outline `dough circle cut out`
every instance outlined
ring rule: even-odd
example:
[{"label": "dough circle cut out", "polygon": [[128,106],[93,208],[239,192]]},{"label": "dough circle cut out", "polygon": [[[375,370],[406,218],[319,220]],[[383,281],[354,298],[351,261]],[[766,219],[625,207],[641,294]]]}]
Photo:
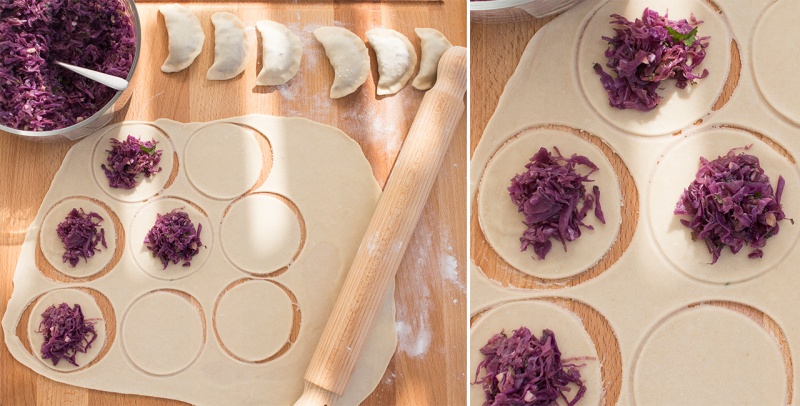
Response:
[{"label": "dough circle cut out", "polygon": [[[64,288],[50,291],[40,297],[31,311],[28,323],[28,336],[31,347],[36,357],[45,365],[54,370],[62,372],[70,372],[85,368],[97,358],[106,344],[106,329],[102,311],[91,295],[78,289]],[[77,367],[64,359],[59,360],[58,365],[53,365],[52,360],[42,358],[41,348],[44,341],[44,335],[38,332],[42,317],[42,313],[49,307],[53,305],[57,306],[65,302],[72,308],[76,304],[80,305],[85,320],[94,322],[93,326],[97,336],[95,340],[90,346],[86,353],[77,353],[76,358]]]},{"label": "dough circle cut out", "polygon": [[163,376],[175,374],[187,368],[196,360],[205,344],[205,323],[203,313],[195,299],[186,293],[172,290],[158,290],[144,295],[135,300],[127,310],[121,325],[122,346],[127,357],[135,366],[152,375]]},{"label": "dough circle cut out", "polygon": [[728,308],[707,303],[673,313],[656,326],[643,343],[635,360],[632,373],[633,403],[637,405],[651,405],[663,403],[664,399],[669,399],[671,404],[690,405],[784,405],[788,403],[786,370],[778,342],[762,327],[745,315]]},{"label": "dough circle cut out", "polygon": [[[173,166],[177,164],[174,160],[174,150],[171,140],[156,126],[144,123],[123,123],[117,126],[113,126],[99,138],[95,146],[91,162],[94,179],[103,191],[114,199],[126,202],[136,202],[143,201],[161,192],[167,185],[173,170]],[[126,140],[129,134],[143,141],[156,140],[156,149],[163,151],[158,167],[162,170],[146,179],[142,174],[137,176],[137,186],[132,189],[112,188],[101,166],[107,164],[108,152],[111,148],[110,139],[114,138],[120,141]]]},{"label": "dough circle cut out", "polygon": [[[72,197],[64,200],[54,206],[47,214],[42,223],[39,238],[39,243],[43,254],[47,261],[58,271],[65,275],[77,278],[86,278],[101,272],[111,261],[117,248],[116,241],[116,231],[112,215],[103,207],[87,198],[79,197]],[[87,259],[81,258],[74,268],[62,259],[65,250],[64,245],[56,231],[59,224],[64,221],[67,215],[73,209],[83,210],[85,213],[94,212],[100,215],[104,219],[97,225],[104,230],[105,239],[107,247],[103,247],[101,242],[97,246],[94,255]]]},{"label": "dough circle cut out", "polygon": [[[546,328],[553,331],[563,358],[580,357],[594,358],[581,361],[587,365],[580,368],[581,377],[588,389],[579,403],[589,405],[600,405],[603,396],[602,377],[598,356],[593,342],[579,317],[561,306],[541,300],[527,300],[502,304],[484,313],[472,326],[470,332],[470,363],[467,374],[473,382],[478,365],[484,358],[480,350],[494,335],[504,331],[509,335],[522,326],[526,327],[538,338]],[[469,389],[469,397],[472,405],[482,405],[486,397],[481,386],[472,384]],[[571,399],[577,388],[573,385],[569,385],[573,390],[566,395]]]},{"label": "dough circle cut out", "polygon": [[184,157],[184,164],[187,175],[193,186],[210,197],[217,199],[230,199],[240,196],[252,188],[257,182],[262,170],[263,162],[260,146],[253,131],[241,126],[227,123],[215,123],[202,128],[192,135],[187,144]]},{"label": "dough circle cut out", "polygon": [[301,248],[302,240],[301,226],[295,213],[282,201],[270,194],[260,193],[246,196],[232,204],[222,222],[220,240],[227,257],[238,267],[249,273],[261,275],[267,274],[289,266]]},{"label": "dough circle cut out", "polygon": [[214,315],[214,327],[222,346],[235,357],[242,361],[251,362],[259,362],[267,360],[279,352],[289,341],[293,327],[294,311],[292,300],[283,289],[271,281],[263,280],[246,280],[241,283],[236,283],[220,296]]},{"label": "dough circle cut out", "polygon": [[[129,249],[137,265],[149,275],[155,278],[165,280],[177,280],[188,276],[194,273],[202,267],[208,258],[213,244],[213,233],[211,224],[207,217],[190,202],[172,197],[165,197],[151,202],[142,208],[136,215],[130,227]],[[160,259],[154,256],[144,242],[147,233],[154,226],[158,214],[165,214],[176,209],[187,212],[196,230],[201,223],[202,229],[199,236],[203,246],[190,262],[190,266],[183,266],[183,261],[176,264],[170,262],[166,269]]]},{"label": "dough circle cut out", "polygon": [[[689,277],[709,283],[724,284],[746,281],[760,276],[780,263],[789,253],[800,235],[800,224],[794,226],[788,219],[800,217],[800,176],[796,167],[786,158],[755,136],[743,130],[731,128],[714,128],[689,135],[667,150],[655,169],[650,182],[646,212],[650,219],[651,229],[658,246],[668,261]],[[752,144],[751,148],[745,152],[759,158],[762,167],[769,178],[772,186],[776,187],[779,175],[784,177],[786,184],[781,200],[787,219],[779,222],[780,230],[778,234],[769,238],[760,259],[751,259],[747,256],[753,249],[747,246],[734,255],[726,247],[715,264],[711,266],[712,257],[703,241],[693,241],[691,231],[680,223],[681,219],[689,216],[677,216],[672,213],[683,191],[695,179],[701,156],[711,160],[724,155],[733,148],[745,147]]]},{"label": "dough circle cut out", "polygon": [[[597,147],[580,137],[567,132],[551,129],[528,129],[506,142],[495,154],[489,162],[481,180],[478,193],[478,212],[481,228],[487,240],[498,254],[512,266],[525,273],[545,279],[558,279],[575,276],[587,270],[602,259],[616,240],[621,222],[621,192],[614,169],[605,154]],[[558,240],[553,240],[553,247],[544,260],[538,259],[531,246],[524,252],[520,251],[520,238],[527,228],[523,222],[524,218],[509,196],[508,188],[515,175],[523,172],[531,157],[543,146],[554,154],[553,145],[566,157],[575,154],[586,156],[600,169],[589,177],[595,182],[587,184],[587,192],[591,193],[591,186],[599,186],[601,204],[606,223],[602,224],[591,211],[583,221],[595,230],[581,229],[582,234],[577,240],[568,242],[566,252]],[[586,173],[585,167],[577,167],[579,173]]]},{"label": "dough circle cut out", "polygon": [[781,0],[773,3],[761,16],[756,25],[752,41],[751,61],[756,85],[766,101],[777,111],[796,125],[800,125],[800,107],[795,96],[800,92],[800,81],[786,79],[796,77],[797,67],[796,58],[786,56],[786,52],[775,52],[775,44],[797,44],[800,40],[800,30],[785,28],[794,26],[800,17],[800,2],[787,0]]},{"label": "dough circle cut out", "polygon": [[[583,29],[576,57],[577,76],[584,95],[593,110],[615,127],[637,135],[652,136],[671,134],[691,126],[695,122],[709,113],[724,88],[730,70],[731,58],[729,50],[731,39],[728,29],[720,17],[705,1],[697,0],[678,2],[667,0],[611,0],[597,9]],[[705,68],[710,72],[706,78],[697,80],[696,85],[688,85],[683,90],[676,87],[673,80],[662,82],[663,86],[659,86],[659,93],[662,97],[660,104],[652,111],[622,110],[610,106],[608,96],[593,66],[598,63],[605,68],[608,60],[604,54],[608,44],[601,37],[613,35],[614,25],[610,24],[612,14],[619,14],[631,20],[642,17],[642,11],[648,7],[663,15],[666,11],[671,20],[688,19],[692,14],[704,23],[699,25],[698,35],[711,36],[703,63],[697,67],[699,74]]]}]

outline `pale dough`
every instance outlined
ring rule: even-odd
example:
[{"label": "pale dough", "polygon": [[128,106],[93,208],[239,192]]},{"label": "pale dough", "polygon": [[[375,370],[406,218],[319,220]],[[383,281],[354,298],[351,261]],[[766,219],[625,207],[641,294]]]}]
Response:
[{"label": "pale dough", "polygon": [[[480,226],[487,240],[503,259],[519,270],[544,279],[557,279],[576,275],[587,270],[605,255],[616,239],[621,222],[621,193],[613,167],[600,149],[576,135],[556,130],[539,129],[525,131],[502,147],[489,163],[480,184],[478,203]],[[568,243],[566,252],[559,240],[551,239],[553,247],[543,260],[538,259],[531,246],[525,251],[520,251],[520,239],[527,227],[523,222],[524,216],[509,197],[508,188],[515,175],[526,171],[525,166],[542,146],[555,155],[554,145],[566,157],[576,154],[585,156],[601,169],[589,176],[594,182],[585,184],[588,193],[592,193],[593,185],[599,186],[601,203],[606,223],[602,224],[591,210],[584,219],[584,223],[593,226],[595,230],[581,229],[581,237]],[[579,173],[588,173],[586,166],[577,166]]]},{"label": "pale dough", "polygon": [[[161,192],[169,180],[173,169],[174,161],[174,148],[170,139],[158,128],[146,123],[138,123],[121,127],[117,126],[102,130],[104,134],[96,139],[97,141],[91,161],[91,168],[94,178],[104,192],[113,198],[127,202],[136,202],[145,200]],[[142,174],[136,175],[137,185],[134,189],[112,188],[106,175],[102,168],[103,163],[107,165],[108,152],[111,148],[110,138],[116,139],[120,141],[126,140],[129,134],[143,141],[157,141],[156,149],[163,151],[158,166],[162,170],[146,178]]]},{"label": "pale dough", "polygon": [[[797,62],[795,58],[786,57],[786,52],[776,52],[774,48],[776,44],[793,45],[800,42],[800,31],[786,28],[794,26],[800,17],[800,2],[787,0],[774,1],[759,20],[756,26],[752,46],[752,68],[757,86],[766,101],[781,114],[796,124],[800,124],[800,106],[795,95],[800,94],[800,81],[789,79],[797,76]],[[795,48],[788,48],[787,52],[796,53]]]},{"label": "pale dough", "polygon": [[[687,127],[707,114],[717,99],[727,79],[730,68],[730,36],[724,23],[705,1],[697,0],[678,2],[667,0],[611,0],[598,9],[592,16],[582,34],[582,39],[578,48],[577,63],[578,76],[584,91],[584,96],[599,115],[618,128],[635,134],[648,136],[670,134]],[[668,11],[670,20],[688,19],[692,13],[700,20],[705,21],[698,27],[698,35],[711,37],[704,61],[696,70],[699,75],[704,68],[710,72],[707,78],[697,80],[697,85],[688,85],[683,89],[678,89],[672,79],[661,83],[658,93],[663,97],[659,106],[648,112],[628,109],[622,110],[610,106],[608,96],[603,87],[599,76],[592,67],[598,62],[607,72],[611,70],[605,66],[608,60],[604,55],[607,45],[602,36],[612,37],[614,25],[610,24],[612,14],[617,13],[631,20],[642,17],[642,12],[647,6],[662,15]]]},{"label": "pale dough", "polygon": [[[48,367],[61,372],[68,372],[82,369],[91,363],[102,351],[105,345],[106,338],[105,321],[101,310],[92,296],[85,292],[75,289],[66,288],[53,290],[47,293],[40,298],[32,310],[28,326],[28,336],[32,350],[38,359]],[[73,365],[67,359],[60,359],[58,364],[54,366],[51,359],[43,359],[41,349],[44,339],[44,335],[38,332],[43,319],[41,315],[50,306],[58,306],[62,303],[66,303],[73,309],[76,304],[80,305],[85,321],[92,321],[95,332],[97,336],[86,353],[79,352],[75,359],[78,366]]]},{"label": "pale dough", "polygon": [[211,80],[226,80],[231,79],[243,72],[249,62],[252,42],[251,36],[240,19],[236,16],[228,12],[218,12],[210,16],[215,28],[215,53],[214,62],[207,72],[206,79]]},{"label": "pale dough", "polygon": [[[712,129],[692,135],[668,150],[657,166],[650,184],[650,193],[653,198],[649,200],[647,212],[652,226],[653,234],[665,258],[688,275],[703,281],[720,284],[739,282],[754,278],[780,264],[797,241],[800,227],[792,227],[790,218],[800,219],[800,177],[795,166],[757,138],[745,132],[731,129]],[[754,249],[746,245],[735,255],[731,253],[729,248],[724,248],[717,262],[711,266],[712,257],[703,241],[692,241],[691,231],[680,223],[680,219],[690,219],[687,215],[677,216],[672,214],[682,193],[695,178],[699,165],[699,156],[712,160],[725,155],[733,148],[739,148],[752,145],[751,149],[743,152],[759,157],[761,165],[775,191],[779,174],[784,177],[786,184],[781,201],[787,218],[779,223],[780,229],[778,234],[769,238],[767,244],[762,250],[764,254],[761,259],[751,259],[746,256]]]},{"label": "pale dough", "polygon": [[223,345],[235,356],[245,361],[254,362],[265,360],[278,352],[289,340],[293,324],[293,314],[292,301],[282,289],[273,283],[265,280],[249,280],[234,286],[222,295],[214,316],[215,328]]},{"label": "pale dough", "polygon": [[[574,357],[589,357],[594,359],[578,361],[575,363],[586,363],[579,370],[587,390],[578,404],[593,405],[599,404],[603,394],[600,364],[593,342],[585,330],[581,321],[575,314],[555,304],[542,301],[520,301],[503,304],[486,312],[472,326],[470,332],[470,361],[467,374],[470,384],[469,399],[472,405],[482,405],[485,397],[481,384],[473,384],[478,364],[484,359],[479,350],[495,335],[504,330],[508,337],[521,326],[527,327],[536,337],[540,337],[545,328],[553,331],[563,359]],[[570,384],[571,391],[565,394],[571,400],[577,391],[577,386]]]},{"label": "pale dough", "polygon": [[[6,347],[16,360],[49,379],[91,389],[174,399],[198,405],[234,404],[239,405],[291,405],[300,397],[304,386],[303,376],[377,203],[381,190],[358,143],[337,129],[304,119],[252,115],[205,123],[184,124],[162,119],[152,123],[120,123],[78,142],[70,149],[23,242],[13,281],[14,290],[2,320]],[[307,234],[298,255],[296,244],[290,251],[296,257],[285,272],[265,280],[287,289],[286,297],[294,297],[301,317],[296,339],[284,353],[267,362],[243,362],[229,355],[221,345],[214,331],[214,308],[219,299],[223,309],[256,307],[264,298],[253,304],[220,299],[226,288],[248,275],[228,261],[219,242],[224,214],[237,198],[214,199],[194,187],[185,170],[187,146],[192,135],[205,128],[249,128],[249,137],[266,136],[272,151],[272,167],[263,184],[255,186],[253,195],[282,195],[297,207]],[[46,212],[62,199],[83,195],[101,200],[119,218],[125,238],[125,250],[118,264],[104,276],[77,285],[102,292],[110,301],[119,327],[113,342],[107,343],[108,353],[77,374],[54,371],[29,353],[15,332],[26,308],[33,299],[55,288],[72,288],[77,284],[52,281],[38,271],[35,262],[37,240]],[[107,132],[123,134],[150,125],[170,139],[180,164],[175,180],[167,187],[139,200],[125,201],[105,193],[99,182],[87,181],[93,170],[90,164],[99,139]],[[171,265],[163,272],[160,262],[141,254],[145,230],[152,226],[156,212],[183,206],[195,222],[203,223],[202,240],[208,247],[192,260],[192,267]],[[390,287],[340,405],[356,405],[366,398],[381,380],[397,345],[394,302],[394,287]],[[242,337],[227,338],[234,352],[254,360],[287,342],[287,310],[289,300],[279,295],[274,308],[254,319],[276,313],[268,335],[254,338],[262,343],[242,343]],[[249,329],[255,326],[232,326],[225,317],[222,335],[231,329]],[[221,168],[240,165],[241,156],[222,163]],[[138,265],[144,260],[149,261],[149,274]],[[183,344],[171,354],[177,336]],[[198,206],[206,215],[199,215],[188,201]],[[215,141],[214,146],[223,151],[226,146]],[[184,298],[194,297],[196,305]]]},{"label": "pale dough", "polygon": [[378,63],[379,80],[377,86],[377,95],[387,95],[396,93],[403,88],[412,75],[416,66],[417,56],[414,47],[406,36],[395,30],[384,28],[373,28],[366,32],[369,43],[375,52]]},{"label": "pale dough", "polygon": [[192,136],[187,145],[184,160],[185,169],[189,179],[195,187],[212,198],[228,199],[242,195],[254,186],[261,173],[263,162],[261,150],[253,132],[245,127],[229,124],[211,124],[199,130]]},{"label": "pale dough", "polygon": [[431,88],[436,81],[439,62],[442,56],[452,45],[446,37],[440,32],[431,28],[415,28],[415,32],[421,40],[421,59],[419,71],[411,84],[416,88],[420,90],[427,90]]},{"label": "pale dough", "polygon": [[178,72],[190,66],[201,51],[205,39],[205,35],[203,31],[198,18],[190,9],[182,5],[176,3],[163,5],[158,9],[164,17],[168,33],[169,45],[169,55],[162,65],[161,70],[166,73]]},{"label": "pale dough", "polygon": [[289,265],[300,248],[301,240],[301,227],[295,214],[288,206],[276,198],[265,194],[248,195],[232,205],[224,219],[221,228],[221,241],[223,249],[230,260],[237,266],[248,272],[256,274],[264,274],[272,272]]},{"label": "pale dough", "polygon": [[136,300],[126,312],[121,324],[122,345],[125,353],[132,363],[145,372],[155,375],[168,375],[177,373],[189,367],[197,358],[205,343],[203,317],[189,300],[171,291],[159,290],[145,295]]},{"label": "pale dough", "polygon": [[[42,252],[49,263],[57,270],[63,274],[77,278],[86,278],[102,271],[112,258],[116,249],[116,232],[112,217],[104,208],[88,200],[80,198],[71,198],[60,203],[50,210],[43,221],[40,242]],[[64,262],[62,258],[65,251],[63,243],[56,231],[59,224],[64,221],[68,214],[73,209],[83,209],[85,213],[96,212],[104,219],[98,224],[98,228],[103,230],[107,247],[103,247],[102,242],[97,244],[94,255],[89,259],[82,258],[74,268],[68,262]]]},{"label": "pale dough", "polygon": [[292,79],[299,70],[303,52],[302,39],[284,25],[270,20],[261,20],[256,23],[256,27],[262,38],[262,68],[256,79],[256,85],[268,86],[281,85]]},{"label": "pale dough", "polygon": [[[787,363],[798,365],[797,350],[800,346],[800,309],[795,305],[800,278],[800,245],[796,244],[799,224],[783,221],[778,235],[768,241],[762,260],[746,260],[747,249],[735,256],[725,251],[716,265],[701,265],[711,260],[702,242],[691,242],[686,228],[671,228],[675,203],[696,172],[700,155],[713,158],[731,149],[753,143],[752,153],[759,157],[774,186],[780,174],[787,180],[782,202],[786,216],[798,221],[800,206],[798,165],[769,148],[785,149],[796,160],[800,155],[800,127],[767,103],[761,93],[770,94],[770,101],[788,108],[797,93],[791,78],[768,65],[775,58],[784,58],[786,66],[798,65],[798,53],[787,51],[797,31],[790,15],[797,16],[795,3],[787,0],[754,2],[713,0],[722,12],[709,12],[709,2],[619,2],[614,2],[627,17],[639,16],[647,5],[663,13],[668,6],[670,19],[687,18],[692,10],[703,22],[699,33],[712,35],[708,63],[730,52],[730,38],[736,39],[743,66],[729,101],[719,110],[711,111],[711,104],[720,97],[720,84],[728,75],[727,62],[712,68],[709,77],[699,81],[689,98],[676,93],[659,108],[658,118],[633,112],[627,121],[611,121],[605,113],[598,113],[598,104],[607,105],[607,97],[591,67],[597,60],[588,59],[588,41],[595,43],[592,53],[601,54],[607,45],[594,34],[583,32],[582,27],[596,25],[610,34],[610,3],[583,1],[539,30],[529,43],[505,89],[472,157],[470,171],[470,209],[480,211],[479,188],[490,161],[514,134],[531,127],[552,125],[568,126],[598,136],[620,157],[629,170],[634,187],[626,190],[638,193],[639,205],[622,209],[627,221],[637,211],[638,218],[630,245],[614,264],[590,281],[571,277],[564,286],[554,284],[546,289],[518,289],[513,286],[530,286],[530,279],[514,273],[506,287],[486,276],[506,272],[505,266],[493,264],[491,257],[475,256],[471,267],[470,310],[472,315],[509,301],[561,297],[572,298],[592,306],[606,318],[619,345],[622,365],[621,376],[609,376],[621,388],[618,398],[609,392],[606,405],[712,404],[741,405],[761,394],[752,404],[800,404],[800,375],[795,371],[789,382],[793,389],[792,399],[785,399],[787,379],[771,332],[731,311],[712,310],[707,317],[694,318],[699,309],[685,311],[686,319],[672,315],[692,304],[717,301],[749,306],[758,320],[773,319],[785,335]],[[696,377],[703,371],[719,371],[718,375],[701,377],[700,382],[719,391],[662,392],[671,383]],[[751,354],[717,352],[731,347],[741,332]],[[666,374],[643,381],[641,372],[660,364]],[[709,326],[708,339],[700,333],[679,337],[692,326]],[[768,91],[758,69],[774,76],[765,80],[787,82]],[[679,359],[690,360],[699,370],[678,370]],[[587,328],[599,342],[606,342],[603,333],[598,333],[588,318]],[[767,41],[765,32],[784,33],[780,41]],[[725,378],[728,372],[741,375],[731,382]],[[692,358],[708,355],[704,366]],[[557,145],[562,136],[555,134],[550,143]],[[633,370],[646,359],[650,359],[642,370]],[[592,104],[586,102],[589,93],[598,101]],[[748,379],[763,369],[752,384]],[[559,328],[555,323],[541,327]],[[596,84],[594,91],[586,83]]]},{"label": "pale dough", "polygon": [[[210,255],[210,251],[214,241],[213,230],[207,217],[188,202],[174,198],[160,198],[153,201],[142,208],[128,228],[130,235],[127,245],[132,256],[139,268],[151,276],[163,280],[177,280],[188,276],[201,269]],[[186,212],[196,229],[202,224],[199,236],[203,246],[199,251],[190,261],[190,266],[183,266],[183,261],[179,261],[176,265],[171,260],[165,269],[159,257],[155,256],[144,241],[148,232],[155,224],[158,214],[164,215],[176,209]]]},{"label": "pale dough", "polygon": [[786,371],[778,343],[775,339],[753,320],[742,314],[727,308],[710,305],[703,305],[680,311],[666,319],[648,336],[635,362],[633,375],[634,405],[662,405],[668,399],[670,404],[690,406],[725,406],[733,404],[731,400],[740,405],[787,405]]}]

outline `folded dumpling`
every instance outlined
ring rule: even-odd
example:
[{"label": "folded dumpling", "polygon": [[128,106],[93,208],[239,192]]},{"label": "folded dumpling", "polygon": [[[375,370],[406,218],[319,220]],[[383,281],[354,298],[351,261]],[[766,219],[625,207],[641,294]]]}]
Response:
[{"label": "folded dumpling", "polygon": [[359,37],[350,31],[341,27],[329,26],[319,28],[314,31],[314,35],[324,48],[335,73],[334,81],[330,91],[330,98],[340,98],[352,93],[365,82],[369,73],[369,55],[366,46]]},{"label": "folded dumpling", "polygon": [[375,51],[377,57],[379,77],[377,89],[377,95],[383,95],[394,94],[404,87],[412,75],[417,62],[417,56],[413,46],[406,36],[392,29],[380,28],[373,28],[366,33],[369,42]]},{"label": "folded dumpling", "polygon": [[284,25],[270,20],[264,20],[256,22],[256,27],[262,37],[262,68],[256,79],[256,85],[271,86],[284,84],[294,77],[299,70],[303,51],[301,39]]},{"label": "folded dumpling", "polygon": [[432,28],[416,28],[415,31],[421,40],[421,59],[419,72],[412,83],[413,87],[422,90],[428,90],[436,83],[438,64],[442,56],[452,45],[442,33]]},{"label": "folded dumpling", "polygon": [[177,4],[169,4],[160,6],[159,10],[164,17],[168,33],[169,49],[169,54],[161,68],[162,71],[168,73],[181,71],[191,65],[201,51],[205,38],[199,19],[194,14],[191,10],[184,6]]},{"label": "folded dumpling", "polygon": [[232,78],[243,72],[246,67],[249,60],[250,50],[252,41],[240,19],[234,15],[228,12],[217,12],[210,17],[215,28],[215,55],[214,62],[207,72],[207,79],[212,80],[227,80]]}]

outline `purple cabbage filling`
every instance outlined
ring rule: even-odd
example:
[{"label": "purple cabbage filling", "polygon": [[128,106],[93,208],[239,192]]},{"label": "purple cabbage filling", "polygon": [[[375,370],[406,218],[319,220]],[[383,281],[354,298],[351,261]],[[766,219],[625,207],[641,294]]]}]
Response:
[{"label": "purple cabbage filling", "polygon": [[170,262],[177,264],[183,260],[183,267],[188,267],[192,258],[199,253],[200,247],[203,247],[200,237],[202,226],[199,222],[196,229],[187,213],[179,209],[163,214],[158,214],[155,224],[148,232],[144,241],[148,249],[152,251],[154,257],[158,257],[166,270]]},{"label": "purple cabbage filling", "polygon": [[0,124],[15,129],[33,131],[47,131],[71,126],[93,115],[112,99],[117,91],[59,67],[52,62],[60,61],[125,78],[130,71],[135,53],[135,32],[130,14],[121,0],[0,0]]},{"label": "purple cabbage filling", "polygon": [[699,239],[704,241],[712,258],[712,264],[717,262],[723,249],[727,246],[734,255],[747,245],[755,249],[747,256],[752,259],[763,257],[762,249],[770,237],[778,234],[780,221],[786,218],[780,202],[785,184],[783,177],[779,176],[776,189],[771,186],[769,178],[761,167],[758,158],[743,152],[737,155],[733,148],[727,154],[711,161],[700,156],[700,167],[695,178],[681,196],[674,211],[675,215],[689,215],[689,219],[680,219],[681,223],[691,230],[693,240]]},{"label": "purple cabbage filling", "polygon": [[[555,146],[555,156],[543,147],[526,164],[526,171],[515,176],[508,189],[511,199],[518,207],[518,211],[524,214],[524,224],[528,227],[520,239],[522,252],[531,247],[539,259],[544,259],[552,247],[551,239],[559,240],[566,252],[566,243],[580,237],[582,227],[592,231],[593,227],[583,222],[590,210],[594,209],[595,216],[605,225],[605,220],[600,204],[600,191],[597,185],[593,186],[591,193],[587,193],[585,183],[594,181],[588,177],[599,168],[585,156],[574,154],[569,158],[565,158]],[[580,165],[590,169],[586,175],[579,174],[576,169]]]},{"label": "purple cabbage filling", "polygon": [[44,341],[41,347],[42,359],[50,359],[55,367],[60,360],[64,359],[72,365],[79,366],[75,359],[77,354],[87,352],[97,337],[92,321],[85,319],[79,304],[75,304],[72,309],[66,302],[57,306],[53,305],[47,308],[41,315],[43,319],[37,332],[44,335]]},{"label": "purple cabbage filling", "polygon": [[620,109],[652,110],[660,103],[661,97],[657,92],[664,80],[675,79],[677,87],[683,89],[690,83],[708,76],[708,71],[704,70],[698,75],[692,71],[704,61],[709,37],[697,37],[697,26],[702,23],[692,15],[688,21],[684,19],[675,21],[667,19],[668,15],[661,16],[655,11],[645,8],[641,19],[630,21],[618,14],[613,14],[611,24],[619,25],[613,38],[601,37],[610,44],[604,55],[609,59],[606,65],[614,73],[616,77],[605,72],[599,63],[593,67],[608,94],[610,106]]},{"label": "purple cabbage filling", "polygon": [[[485,394],[484,406],[515,406],[520,405],[543,406],[555,405],[560,398],[569,406],[575,405],[584,395],[587,389],[578,370],[585,364],[576,364],[571,362],[583,358],[563,359],[553,332],[549,330],[543,330],[541,337],[537,338],[525,327],[519,327],[510,338],[504,332],[494,335],[480,351],[484,358],[477,367],[474,384],[481,384]],[[567,398],[566,393],[571,391],[571,383],[579,389],[571,399]],[[484,373],[483,377],[479,378],[482,369]]]},{"label": "purple cabbage filling", "polygon": [[101,166],[112,188],[133,189],[137,183],[136,176],[141,173],[146,179],[160,171],[159,164],[163,151],[156,148],[157,141],[141,141],[129,134],[126,140],[122,141],[111,138],[111,148],[108,152],[107,160],[108,166],[104,164]]},{"label": "purple cabbage filling", "polygon": [[73,208],[68,214],[64,221],[58,224],[56,231],[64,246],[65,251],[62,257],[64,263],[69,262],[70,266],[75,267],[81,259],[87,260],[95,255],[95,253],[100,251],[97,244],[102,244],[103,248],[107,248],[104,231],[98,224],[104,220],[99,214],[92,212],[87,213],[81,208],[80,210]]}]

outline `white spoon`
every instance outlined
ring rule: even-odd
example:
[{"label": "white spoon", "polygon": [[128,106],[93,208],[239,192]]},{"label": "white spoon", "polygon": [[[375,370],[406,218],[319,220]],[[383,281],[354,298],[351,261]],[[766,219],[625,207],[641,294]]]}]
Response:
[{"label": "white spoon", "polygon": [[114,76],[100,72],[84,68],[61,62],[55,61],[56,64],[64,68],[72,71],[80,75],[100,83],[116,90],[125,90],[129,84],[127,80]]}]

